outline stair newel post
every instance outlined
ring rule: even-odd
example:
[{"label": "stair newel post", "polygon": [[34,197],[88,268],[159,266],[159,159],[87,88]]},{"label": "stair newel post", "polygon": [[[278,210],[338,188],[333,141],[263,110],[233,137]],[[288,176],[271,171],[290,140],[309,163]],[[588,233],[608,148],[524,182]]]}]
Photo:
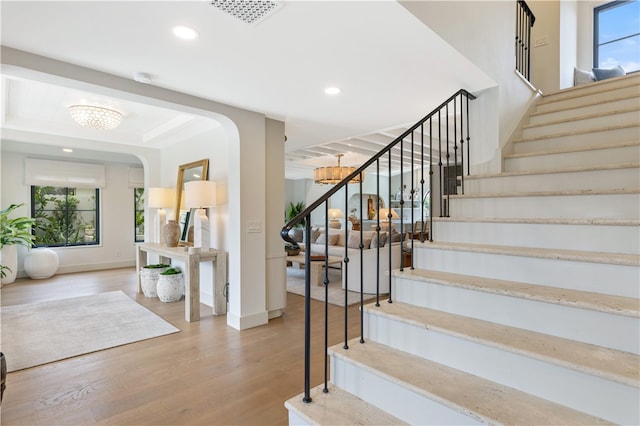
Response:
[{"label": "stair newel post", "polygon": [[[324,384],[323,393],[329,393],[328,386],[328,331],[328,286],[329,282],[328,273],[328,237],[325,243],[325,261],[324,288],[325,292],[324,315]],[[329,228],[328,199],[324,204],[325,206],[325,233]],[[310,240],[309,236],[306,240]]]},{"label": "stair newel post", "polygon": [[[348,242],[347,244],[348,232],[345,224],[344,234],[345,232],[344,257],[344,264],[343,273],[345,278],[344,301],[344,342],[343,349],[349,349],[348,342],[348,287],[349,289],[348,274],[349,259],[348,252]],[[344,190],[345,194],[344,199],[344,208],[347,212],[348,204],[348,184],[344,186]],[[327,232],[327,236],[326,240],[328,245],[329,238],[328,237],[328,229]]]},{"label": "stair newel post", "polygon": [[[375,306],[379,308],[380,282],[380,244],[378,243],[376,249],[377,250],[376,259],[376,302]],[[376,161],[376,193],[377,197],[376,204],[376,211],[379,212],[381,199],[380,195],[380,162],[379,157]],[[376,214],[376,232],[378,237],[378,242],[380,241],[380,221],[379,214]]]},{"label": "stair newel post", "polygon": [[303,402],[309,403],[313,400],[310,396],[310,366],[311,336],[310,328],[311,320],[311,308],[310,257],[311,247],[310,238],[311,224],[310,226],[311,219],[310,212],[305,218],[305,231],[307,238],[305,238],[305,312],[304,316],[305,340],[304,347],[305,345],[304,378],[304,395]]}]

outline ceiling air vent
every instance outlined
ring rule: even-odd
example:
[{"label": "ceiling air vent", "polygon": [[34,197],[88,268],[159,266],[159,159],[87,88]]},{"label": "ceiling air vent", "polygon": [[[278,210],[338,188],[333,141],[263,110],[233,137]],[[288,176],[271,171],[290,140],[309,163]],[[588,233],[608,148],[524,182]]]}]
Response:
[{"label": "ceiling air vent", "polygon": [[211,0],[209,4],[227,13],[248,24],[254,24],[264,19],[269,14],[273,12],[281,6],[281,3],[273,1],[264,0]]}]

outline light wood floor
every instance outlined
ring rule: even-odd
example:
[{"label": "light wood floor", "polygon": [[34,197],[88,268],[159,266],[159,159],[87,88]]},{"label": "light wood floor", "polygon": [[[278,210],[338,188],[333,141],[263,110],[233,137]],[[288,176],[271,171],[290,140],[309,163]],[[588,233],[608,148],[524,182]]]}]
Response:
[{"label": "light wood floor", "polygon": [[[303,297],[288,294],[285,316],[270,321],[268,325],[242,331],[226,326],[226,316],[212,317],[210,307],[201,305],[201,321],[192,323],[184,322],[184,302],[165,303],[136,294],[136,274],[133,268],[115,270],[61,275],[45,280],[18,279],[15,283],[3,286],[0,293],[2,306],[44,301],[121,290],[178,328],[181,332],[11,373],[7,376],[7,386],[0,412],[2,425],[77,425],[100,424],[127,425],[232,425],[287,425],[287,413],[283,402],[303,391]],[[323,379],[324,305],[312,300],[312,385],[321,384]],[[330,345],[343,340],[343,309],[330,305]],[[351,321],[349,338],[359,336],[359,322]],[[357,305],[349,309],[350,318],[355,321],[358,315]]]}]

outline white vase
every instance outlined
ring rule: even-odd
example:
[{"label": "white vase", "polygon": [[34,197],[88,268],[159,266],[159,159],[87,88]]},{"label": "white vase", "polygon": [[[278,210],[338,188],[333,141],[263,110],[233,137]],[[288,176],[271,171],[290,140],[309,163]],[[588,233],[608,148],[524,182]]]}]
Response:
[{"label": "white vase", "polygon": [[165,275],[160,274],[157,285],[157,294],[159,299],[163,302],[174,302],[180,300],[184,292],[184,278],[182,273],[179,274]]},{"label": "white vase", "polygon": [[26,274],[33,279],[44,279],[49,278],[56,273],[59,265],[59,259],[57,253],[51,249],[42,247],[43,248],[36,248],[29,251],[26,255],[24,261],[24,269]]},{"label": "white vase", "polygon": [[140,270],[140,277],[142,290],[144,295],[151,298],[157,297],[157,283],[161,272],[163,272],[169,268],[169,266],[162,268],[152,268],[142,267]]},{"label": "white vase", "polygon": [[0,285],[9,284],[15,281],[17,273],[18,264],[17,245],[12,244],[10,245],[4,245],[0,253],[0,264],[9,268],[10,269],[4,269],[5,277],[1,279]]}]

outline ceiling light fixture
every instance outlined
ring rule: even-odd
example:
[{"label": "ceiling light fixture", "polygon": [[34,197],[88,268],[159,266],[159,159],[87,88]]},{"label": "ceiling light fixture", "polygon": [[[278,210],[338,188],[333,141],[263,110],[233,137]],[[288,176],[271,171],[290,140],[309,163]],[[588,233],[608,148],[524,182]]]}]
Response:
[{"label": "ceiling light fixture", "polygon": [[[314,182],[324,184],[336,184],[343,180],[356,170],[356,167],[342,166],[340,164],[340,160],[343,154],[337,154],[338,161],[338,165],[336,166],[319,167],[314,169]],[[349,183],[359,183],[364,177],[364,172],[351,179]]]},{"label": "ceiling light fixture", "polygon": [[198,38],[199,37],[199,33],[194,29],[186,26],[177,26],[173,28],[173,34],[177,37],[186,40],[193,40]]},{"label": "ceiling light fixture", "polygon": [[63,148],[62,151],[68,153],[72,153],[73,151],[73,149],[67,148]]},{"label": "ceiling light fixture", "polygon": [[69,107],[70,115],[76,122],[85,127],[102,130],[110,130],[115,128],[122,122],[122,114],[119,112],[111,109],[88,105],[73,105]]},{"label": "ceiling light fixture", "polygon": [[329,95],[336,95],[340,93],[341,91],[341,89],[337,87],[329,87],[325,89],[325,93]]}]

